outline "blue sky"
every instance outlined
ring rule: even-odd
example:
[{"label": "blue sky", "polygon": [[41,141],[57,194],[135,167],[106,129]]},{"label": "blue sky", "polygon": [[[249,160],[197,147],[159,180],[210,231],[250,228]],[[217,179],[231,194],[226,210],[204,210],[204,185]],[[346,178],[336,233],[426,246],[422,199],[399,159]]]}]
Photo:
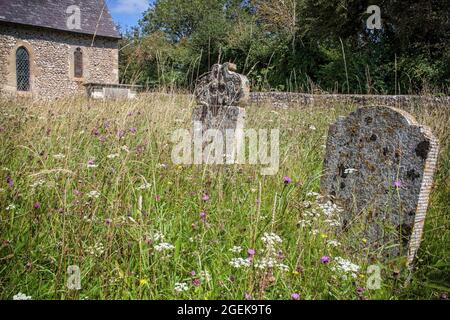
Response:
[{"label": "blue sky", "polygon": [[149,7],[152,0],[106,0],[109,10],[116,24],[120,25],[122,31],[130,27],[137,25],[138,21],[142,17],[142,13]]}]

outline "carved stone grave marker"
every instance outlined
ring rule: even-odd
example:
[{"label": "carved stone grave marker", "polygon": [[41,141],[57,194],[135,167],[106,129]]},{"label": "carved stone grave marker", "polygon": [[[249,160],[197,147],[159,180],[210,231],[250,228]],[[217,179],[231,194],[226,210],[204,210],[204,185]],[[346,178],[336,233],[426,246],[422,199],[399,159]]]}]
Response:
[{"label": "carved stone grave marker", "polygon": [[331,196],[344,210],[341,216],[344,230],[351,230],[359,221],[358,233],[367,240],[366,247],[388,259],[406,255],[408,264],[412,263],[420,244],[431,189],[438,156],[438,142],[429,128],[419,125],[413,117],[404,111],[389,107],[362,107],[347,117],[341,117],[329,128],[324,165],[324,175],[321,182],[322,193]]},{"label": "carved stone grave marker", "polygon": [[[224,163],[234,163],[236,152],[242,144],[244,124],[245,120],[245,110],[243,107],[249,102],[249,80],[243,75],[236,73],[236,65],[229,63],[222,64],[216,64],[212,67],[212,71],[199,78],[197,82],[194,94],[198,105],[193,112],[192,118],[194,125],[194,137],[197,135],[205,136],[210,129],[217,130],[220,134],[224,142],[223,147],[223,153]],[[209,157],[208,152],[203,152],[204,160]],[[208,141],[204,141],[202,149],[204,148]]]}]

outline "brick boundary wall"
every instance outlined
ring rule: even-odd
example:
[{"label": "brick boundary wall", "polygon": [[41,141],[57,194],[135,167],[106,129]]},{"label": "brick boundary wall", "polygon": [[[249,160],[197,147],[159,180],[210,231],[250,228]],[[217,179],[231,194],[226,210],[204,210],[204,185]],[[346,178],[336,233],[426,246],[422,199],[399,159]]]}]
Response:
[{"label": "brick boundary wall", "polygon": [[271,103],[278,107],[286,107],[292,104],[304,106],[313,105],[316,103],[348,103],[360,105],[370,105],[372,104],[394,106],[408,106],[418,104],[439,105],[441,106],[447,104],[450,108],[450,96],[435,97],[431,96],[403,95],[356,95],[334,94],[321,94],[317,95],[300,93],[284,92],[250,92],[250,101],[255,104],[266,103]]}]

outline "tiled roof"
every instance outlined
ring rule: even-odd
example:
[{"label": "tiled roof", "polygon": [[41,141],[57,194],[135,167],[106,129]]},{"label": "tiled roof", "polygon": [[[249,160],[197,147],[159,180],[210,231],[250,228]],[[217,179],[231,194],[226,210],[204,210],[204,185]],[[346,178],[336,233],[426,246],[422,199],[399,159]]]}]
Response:
[{"label": "tiled roof", "polygon": [[[72,32],[107,37],[120,38],[120,36],[104,1],[105,0],[0,0],[0,22],[5,22],[26,25],[48,28]],[[80,29],[74,29],[69,26],[67,22],[70,16],[72,16],[74,11],[67,12],[69,7],[74,5],[80,8]]]}]

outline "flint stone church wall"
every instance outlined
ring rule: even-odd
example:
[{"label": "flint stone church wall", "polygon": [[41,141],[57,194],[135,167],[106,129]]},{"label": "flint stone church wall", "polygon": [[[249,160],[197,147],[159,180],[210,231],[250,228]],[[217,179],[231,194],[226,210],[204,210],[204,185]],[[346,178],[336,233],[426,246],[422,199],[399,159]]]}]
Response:
[{"label": "flint stone church wall", "polygon": [[[35,97],[54,98],[77,94],[82,94],[86,91],[82,83],[99,83],[118,84],[118,40],[113,38],[95,37],[88,35],[42,28],[1,24],[0,29],[0,90],[4,93],[31,95]],[[27,92],[16,92],[16,72],[15,59],[16,49],[22,46],[26,48],[30,56],[30,80],[31,90]],[[81,48],[83,55],[83,78],[76,78],[74,74],[74,52],[77,48]]]}]

